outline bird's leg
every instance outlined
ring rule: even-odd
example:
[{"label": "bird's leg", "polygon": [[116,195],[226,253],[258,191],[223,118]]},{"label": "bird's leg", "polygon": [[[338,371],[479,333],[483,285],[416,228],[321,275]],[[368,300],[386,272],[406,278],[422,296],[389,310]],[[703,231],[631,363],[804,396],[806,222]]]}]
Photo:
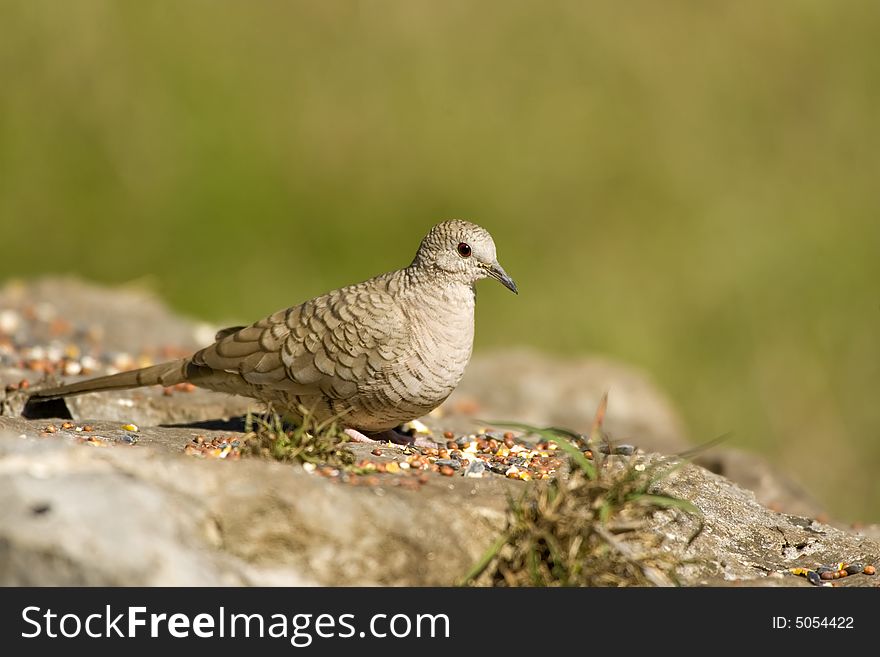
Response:
[{"label": "bird's leg", "polygon": [[366,434],[352,428],[346,428],[344,431],[353,442],[368,443],[391,443],[405,447],[411,445],[433,448],[437,446],[433,441],[420,437],[415,437],[398,432],[392,429],[379,432],[371,432]]},{"label": "bird's leg", "polygon": [[376,443],[380,441],[371,438],[362,433],[355,429],[351,428],[347,428],[343,431],[353,442],[364,443]]}]

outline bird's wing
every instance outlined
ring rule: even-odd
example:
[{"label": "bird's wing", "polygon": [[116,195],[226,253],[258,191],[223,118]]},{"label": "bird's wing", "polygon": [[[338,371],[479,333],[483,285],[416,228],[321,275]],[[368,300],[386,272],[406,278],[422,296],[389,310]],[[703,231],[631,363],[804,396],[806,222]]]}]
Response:
[{"label": "bird's wing", "polygon": [[332,399],[345,399],[357,394],[358,386],[398,360],[406,358],[411,345],[409,321],[390,291],[378,285],[360,284],[335,291],[302,304],[276,313],[252,325],[224,335],[212,345],[196,353],[191,360],[195,365],[238,375],[247,383],[271,389],[284,390],[298,395],[323,394]]}]

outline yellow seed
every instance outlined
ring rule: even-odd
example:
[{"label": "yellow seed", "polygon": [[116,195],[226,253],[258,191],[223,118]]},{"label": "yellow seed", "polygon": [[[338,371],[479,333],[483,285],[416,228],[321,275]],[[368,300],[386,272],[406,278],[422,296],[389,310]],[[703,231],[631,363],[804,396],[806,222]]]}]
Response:
[{"label": "yellow seed", "polygon": [[122,426],[122,429],[126,431],[135,432],[139,431],[139,429],[137,425],[129,423]]},{"label": "yellow seed", "polygon": [[385,468],[386,472],[394,474],[400,472],[400,466],[397,462],[393,462],[393,461],[386,464]]}]

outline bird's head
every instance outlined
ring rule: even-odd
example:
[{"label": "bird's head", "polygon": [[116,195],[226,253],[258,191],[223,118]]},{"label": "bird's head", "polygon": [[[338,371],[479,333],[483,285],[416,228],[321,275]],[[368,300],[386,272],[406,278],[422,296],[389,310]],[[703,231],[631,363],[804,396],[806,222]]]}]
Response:
[{"label": "bird's head", "polygon": [[514,293],[518,293],[516,285],[497,261],[495,244],[490,234],[480,226],[463,220],[452,220],[435,225],[423,239],[413,262],[414,266],[439,270],[450,276],[455,280],[470,285],[481,279],[489,277],[495,278]]}]

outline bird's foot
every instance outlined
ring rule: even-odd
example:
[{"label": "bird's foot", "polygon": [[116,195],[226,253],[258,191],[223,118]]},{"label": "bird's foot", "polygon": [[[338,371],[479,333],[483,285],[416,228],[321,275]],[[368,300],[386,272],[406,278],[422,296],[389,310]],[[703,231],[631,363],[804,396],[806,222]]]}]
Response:
[{"label": "bird's foot", "polygon": [[346,428],[344,431],[353,442],[368,443],[391,443],[403,447],[412,446],[432,448],[437,447],[435,442],[420,436],[417,437],[395,431],[394,429],[378,432],[371,432],[366,434],[352,428]]}]

